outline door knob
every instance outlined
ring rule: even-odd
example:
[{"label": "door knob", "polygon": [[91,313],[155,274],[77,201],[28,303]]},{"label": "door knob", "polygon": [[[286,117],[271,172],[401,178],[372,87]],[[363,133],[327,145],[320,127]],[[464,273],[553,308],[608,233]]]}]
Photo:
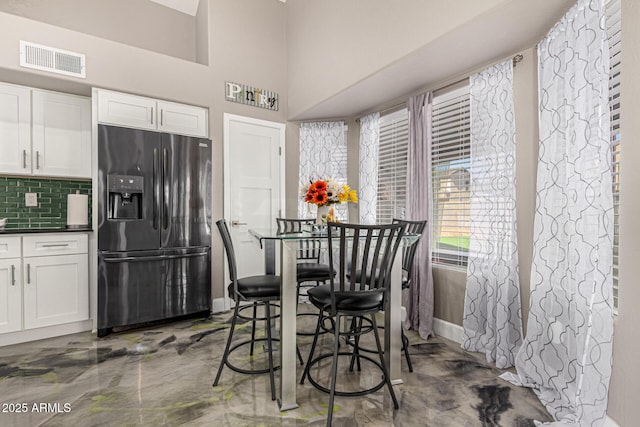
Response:
[{"label": "door knob", "polygon": [[247,224],[246,222],[240,222],[240,220],[232,220],[231,223],[232,227],[233,226],[248,225]]}]

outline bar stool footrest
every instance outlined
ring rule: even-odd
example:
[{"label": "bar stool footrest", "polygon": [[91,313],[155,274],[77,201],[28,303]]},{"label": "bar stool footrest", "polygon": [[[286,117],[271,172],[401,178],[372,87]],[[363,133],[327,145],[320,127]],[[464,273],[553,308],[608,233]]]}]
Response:
[{"label": "bar stool footrest", "polygon": [[[343,391],[335,390],[335,395],[337,396],[358,397],[373,393],[379,390],[385,386],[386,380],[383,369],[380,363],[365,355],[356,355],[357,358],[368,360],[370,362],[380,369],[382,378],[381,382],[368,389],[349,392]],[[334,353],[327,353],[321,355],[309,362],[309,370],[307,377],[310,383],[317,389],[327,394],[331,393],[329,389],[319,384],[311,375],[311,367],[325,358],[332,358]],[[354,354],[350,352],[338,352],[338,356],[347,356],[351,357]],[[333,363],[337,363],[336,359]]]}]

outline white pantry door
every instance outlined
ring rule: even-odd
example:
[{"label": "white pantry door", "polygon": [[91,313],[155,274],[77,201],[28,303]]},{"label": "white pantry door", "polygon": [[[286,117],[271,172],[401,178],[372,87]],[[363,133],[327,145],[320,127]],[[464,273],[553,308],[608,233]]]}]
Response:
[{"label": "white pantry door", "polygon": [[248,229],[267,229],[275,227],[275,220],[284,210],[284,156],[285,124],[234,115],[224,113],[224,157],[225,193],[224,204],[225,218],[230,229],[235,251],[239,277],[265,273],[264,254],[257,239],[248,233]]}]

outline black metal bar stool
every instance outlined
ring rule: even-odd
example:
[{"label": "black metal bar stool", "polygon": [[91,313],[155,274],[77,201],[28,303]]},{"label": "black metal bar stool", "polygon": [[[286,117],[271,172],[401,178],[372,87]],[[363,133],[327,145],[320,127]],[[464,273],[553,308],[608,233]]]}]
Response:
[{"label": "black metal bar stool", "polygon": [[[278,306],[272,302],[280,300],[280,276],[272,275],[262,275],[237,278],[237,268],[234,249],[228,227],[225,220],[221,218],[216,224],[222,238],[227,257],[231,282],[228,287],[229,296],[235,301],[235,306],[230,330],[223,355],[213,386],[218,385],[222,371],[225,365],[235,372],[246,374],[262,374],[269,372],[272,400],[276,400],[275,388],[274,371],[280,367],[274,367],[273,360],[273,343],[280,340],[271,336],[272,321],[276,316],[271,315],[271,307]],[[235,366],[229,360],[229,355],[241,346],[250,345],[250,355],[253,355],[254,344],[258,342],[266,342],[266,348],[268,355],[268,367],[263,369],[246,369]],[[251,320],[252,326],[251,339],[231,345],[238,319]],[[256,321],[265,321],[267,338],[255,338]],[[264,306],[264,317],[257,317],[257,310],[260,305]],[[252,317],[241,315],[242,310],[252,309],[253,313]],[[247,305],[241,305],[241,302],[252,302]]]},{"label": "black metal bar stool", "polygon": [[[427,223],[426,219],[414,221],[398,219],[393,219],[393,223],[403,224],[405,227],[405,234],[415,234],[420,236],[416,242],[409,246],[403,247],[402,256],[402,288],[407,289],[411,287],[413,275],[413,266],[415,255],[418,245]],[[401,328],[401,333],[402,347],[408,367],[409,371],[413,372],[412,364],[409,351],[408,352],[409,343],[408,339],[404,332],[404,328]],[[360,346],[358,340],[354,338],[347,341],[350,344],[356,344],[354,351],[357,352],[361,351],[375,354],[376,350]],[[370,324],[366,318],[354,318],[351,327],[355,329],[361,328],[363,322]],[[358,281],[361,272],[356,272],[356,281]],[[383,326],[378,327],[383,329]]]},{"label": "black metal bar stool", "polygon": [[[376,321],[375,315],[383,309],[390,288],[392,265],[404,232],[404,224],[392,224],[375,226],[329,223],[328,227],[329,265],[337,265],[338,273],[335,278],[331,277],[328,284],[311,288],[308,292],[310,300],[319,310],[315,334],[308,359],[300,383],[304,383],[307,378],[317,389],[330,393],[327,426],[331,425],[335,396],[359,396],[376,391],[387,385],[395,410],[399,407],[385,363]],[[382,371],[382,381],[369,389],[352,392],[336,391],[338,357],[362,358],[371,362]],[[339,351],[340,336],[358,336],[373,331],[378,351],[379,363],[368,357],[352,351]],[[320,331],[326,318],[332,319],[334,337],[333,352],[314,356]],[[322,387],[310,374],[310,368],[325,358],[332,358],[330,388]],[[373,327],[353,329],[344,332],[340,331],[340,320],[349,316],[358,317],[367,316]],[[354,274],[347,278],[347,271],[362,271],[361,280],[357,282]],[[334,247],[338,243],[338,263],[334,264]]]}]

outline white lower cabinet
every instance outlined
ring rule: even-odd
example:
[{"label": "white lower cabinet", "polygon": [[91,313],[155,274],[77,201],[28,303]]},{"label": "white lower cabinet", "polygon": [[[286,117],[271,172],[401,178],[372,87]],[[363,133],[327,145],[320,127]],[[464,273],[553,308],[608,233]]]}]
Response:
[{"label": "white lower cabinet", "polygon": [[24,288],[24,328],[28,329],[55,325],[88,319],[88,263],[87,254],[82,255],[66,255],[31,257],[23,258],[25,283]]},{"label": "white lower cabinet", "polygon": [[12,259],[0,259],[0,333],[5,333],[18,331],[22,329],[22,301],[21,258],[14,258]]},{"label": "white lower cabinet", "polygon": [[61,233],[18,236],[0,236],[0,333],[5,333],[25,331],[87,320],[89,316],[88,275],[88,235],[83,233]]}]

